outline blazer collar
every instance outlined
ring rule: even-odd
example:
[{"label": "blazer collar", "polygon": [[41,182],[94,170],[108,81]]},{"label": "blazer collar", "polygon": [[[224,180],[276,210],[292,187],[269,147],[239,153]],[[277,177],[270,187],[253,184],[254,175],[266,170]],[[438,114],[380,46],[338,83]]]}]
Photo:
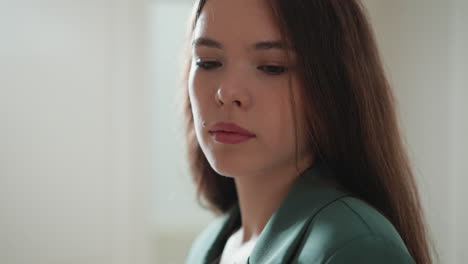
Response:
[{"label": "blazer collar", "polygon": [[[313,217],[317,213],[328,204],[336,200],[349,195],[335,180],[333,176],[325,166],[317,163],[305,170],[295,182],[284,199],[268,221],[260,235],[250,256],[248,263],[288,263],[306,232],[307,225]],[[209,263],[221,254],[224,245],[233,230],[241,224],[239,205],[237,201],[227,213],[223,215],[218,223],[216,235],[212,240],[210,248],[205,258],[205,263]]]}]

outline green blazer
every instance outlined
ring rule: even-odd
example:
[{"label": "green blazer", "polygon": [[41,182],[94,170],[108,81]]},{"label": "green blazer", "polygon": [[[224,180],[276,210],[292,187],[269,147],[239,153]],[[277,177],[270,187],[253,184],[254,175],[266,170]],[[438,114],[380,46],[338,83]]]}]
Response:
[{"label": "green blazer", "polygon": [[[293,185],[286,197],[271,217],[262,231],[248,260],[248,264],[298,263],[309,264],[349,264],[353,263],[366,264],[415,263],[396,229],[382,214],[365,202],[353,196],[341,188],[323,167],[316,165],[305,170]],[[241,224],[239,206],[237,202],[229,211],[218,217],[204,230],[195,238],[186,260],[186,264],[211,264],[218,263],[220,255],[229,236]]]}]

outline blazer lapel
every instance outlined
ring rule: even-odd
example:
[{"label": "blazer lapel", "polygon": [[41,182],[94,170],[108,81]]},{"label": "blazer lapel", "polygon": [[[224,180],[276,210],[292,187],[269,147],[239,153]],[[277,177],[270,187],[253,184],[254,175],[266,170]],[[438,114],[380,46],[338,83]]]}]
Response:
[{"label": "blazer lapel", "polygon": [[221,254],[225,244],[228,238],[236,226],[240,226],[240,212],[238,203],[235,203],[228,212],[222,215],[211,227],[208,233],[206,234],[210,236],[202,239],[202,240],[207,248],[206,250],[202,250],[202,252],[206,252],[203,257],[203,263],[210,264]]},{"label": "blazer lapel", "polygon": [[348,195],[334,180],[331,174],[322,166],[316,164],[303,172],[293,185],[285,198],[267,223],[264,229],[260,235],[249,259],[247,263],[288,263],[295,254],[306,232],[310,222],[317,213],[328,204],[336,200]]}]

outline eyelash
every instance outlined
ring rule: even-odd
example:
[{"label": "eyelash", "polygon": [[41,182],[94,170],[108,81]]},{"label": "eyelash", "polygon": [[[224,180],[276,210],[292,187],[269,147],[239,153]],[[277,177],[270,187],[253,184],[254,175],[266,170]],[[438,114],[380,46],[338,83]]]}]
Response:
[{"label": "eyelash", "polygon": [[[279,75],[286,72],[288,68],[284,66],[272,65],[262,65],[257,67],[257,69],[264,71],[266,74],[271,75]],[[221,63],[220,63],[216,61],[198,61],[197,63],[196,61],[197,68],[198,67],[204,70],[208,71],[221,66]],[[267,71],[269,70],[267,69],[271,70],[273,71]]]}]

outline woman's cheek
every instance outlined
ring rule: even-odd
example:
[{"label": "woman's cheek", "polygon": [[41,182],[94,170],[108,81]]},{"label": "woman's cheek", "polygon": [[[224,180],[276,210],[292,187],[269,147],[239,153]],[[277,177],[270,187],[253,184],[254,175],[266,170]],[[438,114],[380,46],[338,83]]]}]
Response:
[{"label": "woman's cheek", "polygon": [[204,77],[197,74],[193,74],[192,82],[189,87],[189,92],[191,99],[193,117],[197,128],[201,129],[202,123],[209,118],[208,114],[211,112],[209,108],[214,104],[214,100],[215,98],[213,93],[212,95],[209,88],[210,86]]},{"label": "woman's cheek", "polygon": [[203,107],[203,103],[200,99],[200,95],[197,83],[196,82],[196,76],[191,76],[188,88],[189,96],[191,107],[193,118],[196,126],[198,127],[198,124],[202,118],[202,111],[201,107]]},{"label": "woman's cheek", "polygon": [[203,73],[197,72],[199,73],[194,73],[193,80],[193,84],[192,88],[194,95],[200,103],[209,103],[209,100],[214,100],[214,91],[213,87],[215,87],[214,84],[214,78],[210,78],[207,73]]}]

